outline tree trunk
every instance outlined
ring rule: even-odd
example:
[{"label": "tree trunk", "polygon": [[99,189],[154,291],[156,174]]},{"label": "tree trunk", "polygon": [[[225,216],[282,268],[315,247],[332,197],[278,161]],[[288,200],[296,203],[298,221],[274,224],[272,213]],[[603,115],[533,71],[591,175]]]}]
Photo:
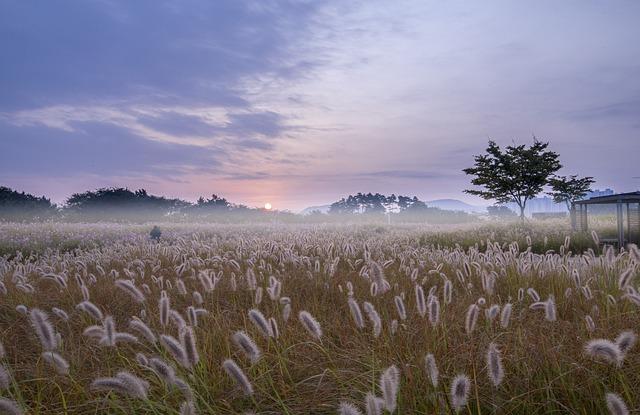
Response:
[{"label": "tree trunk", "polygon": [[520,209],[520,219],[522,224],[524,224],[525,220],[525,206],[523,205],[519,205]]}]

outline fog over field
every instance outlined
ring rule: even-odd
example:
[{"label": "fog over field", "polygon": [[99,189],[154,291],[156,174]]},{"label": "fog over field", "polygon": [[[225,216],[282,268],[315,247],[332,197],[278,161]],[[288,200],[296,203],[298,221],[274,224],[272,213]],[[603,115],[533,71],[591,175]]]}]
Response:
[{"label": "fog over field", "polygon": [[340,415],[443,414],[631,414],[640,412],[640,312],[640,24],[639,1],[509,1],[355,0],[57,0],[44,2],[0,0],[0,415],[191,414],[336,414]]}]

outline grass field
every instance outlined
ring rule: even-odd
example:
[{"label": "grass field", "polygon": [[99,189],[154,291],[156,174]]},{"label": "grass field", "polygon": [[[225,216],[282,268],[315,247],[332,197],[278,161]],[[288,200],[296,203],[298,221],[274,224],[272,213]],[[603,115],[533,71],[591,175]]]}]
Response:
[{"label": "grass field", "polygon": [[500,414],[623,414],[640,406],[640,355],[633,332],[640,326],[638,283],[640,252],[634,248],[620,254],[597,247],[591,235],[571,235],[564,222],[517,227],[513,225],[415,226],[165,225],[159,243],[149,240],[150,226],[60,224],[0,225],[0,337],[3,347],[0,372],[0,412],[40,414],[191,414],[348,414],[357,413],[436,414],[443,413]]}]

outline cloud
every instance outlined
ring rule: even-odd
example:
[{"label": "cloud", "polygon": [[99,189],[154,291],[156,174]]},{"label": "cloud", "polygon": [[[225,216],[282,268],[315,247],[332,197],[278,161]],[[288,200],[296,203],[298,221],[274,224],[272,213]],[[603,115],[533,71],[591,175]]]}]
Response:
[{"label": "cloud", "polygon": [[313,64],[307,59],[300,63],[290,52],[294,42],[301,40],[317,9],[313,2],[269,1],[269,7],[259,7],[259,2],[188,0],[173,2],[150,0],[130,1],[95,1],[73,0],[62,5],[55,1],[38,4],[29,2],[4,3],[0,15],[0,48],[3,52],[3,64],[0,68],[0,110],[12,110],[66,103],[93,102],[97,99],[170,105],[198,105],[244,107],[248,105],[240,84],[246,79],[260,75],[293,78]]},{"label": "cloud", "polygon": [[204,150],[200,147],[151,141],[134,134],[129,130],[111,124],[92,122],[80,122],[73,124],[74,130],[70,132],[40,125],[18,126],[0,122],[0,137],[2,137],[2,150],[0,154],[0,174],[8,176],[19,175],[23,176],[70,177],[77,175],[93,174],[111,176],[121,176],[135,174],[151,174],[167,180],[173,180],[178,176],[194,168],[204,172],[209,172],[219,165],[219,160],[224,153],[214,148]]}]

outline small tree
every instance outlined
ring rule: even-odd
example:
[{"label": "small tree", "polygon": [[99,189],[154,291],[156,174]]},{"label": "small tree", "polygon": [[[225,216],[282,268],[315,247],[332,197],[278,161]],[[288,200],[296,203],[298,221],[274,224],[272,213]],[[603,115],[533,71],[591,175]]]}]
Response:
[{"label": "small tree", "polygon": [[488,200],[495,200],[499,203],[515,202],[520,209],[520,218],[524,222],[524,213],[527,201],[539,194],[548,182],[550,176],[561,168],[558,154],[547,150],[549,143],[541,142],[534,138],[534,143],[529,147],[524,145],[514,146],[507,146],[504,152],[495,142],[490,140],[485,155],[474,156],[475,166],[463,170],[466,174],[475,176],[470,183],[474,185],[484,187],[484,190],[465,190],[466,193],[476,195]]},{"label": "small tree", "polygon": [[591,192],[590,186],[595,182],[592,177],[586,177],[580,178],[574,175],[568,177],[564,176],[555,176],[549,179],[549,184],[552,188],[552,191],[548,193],[556,203],[565,203],[569,211],[572,203],[583,198],[590,190]]}]

